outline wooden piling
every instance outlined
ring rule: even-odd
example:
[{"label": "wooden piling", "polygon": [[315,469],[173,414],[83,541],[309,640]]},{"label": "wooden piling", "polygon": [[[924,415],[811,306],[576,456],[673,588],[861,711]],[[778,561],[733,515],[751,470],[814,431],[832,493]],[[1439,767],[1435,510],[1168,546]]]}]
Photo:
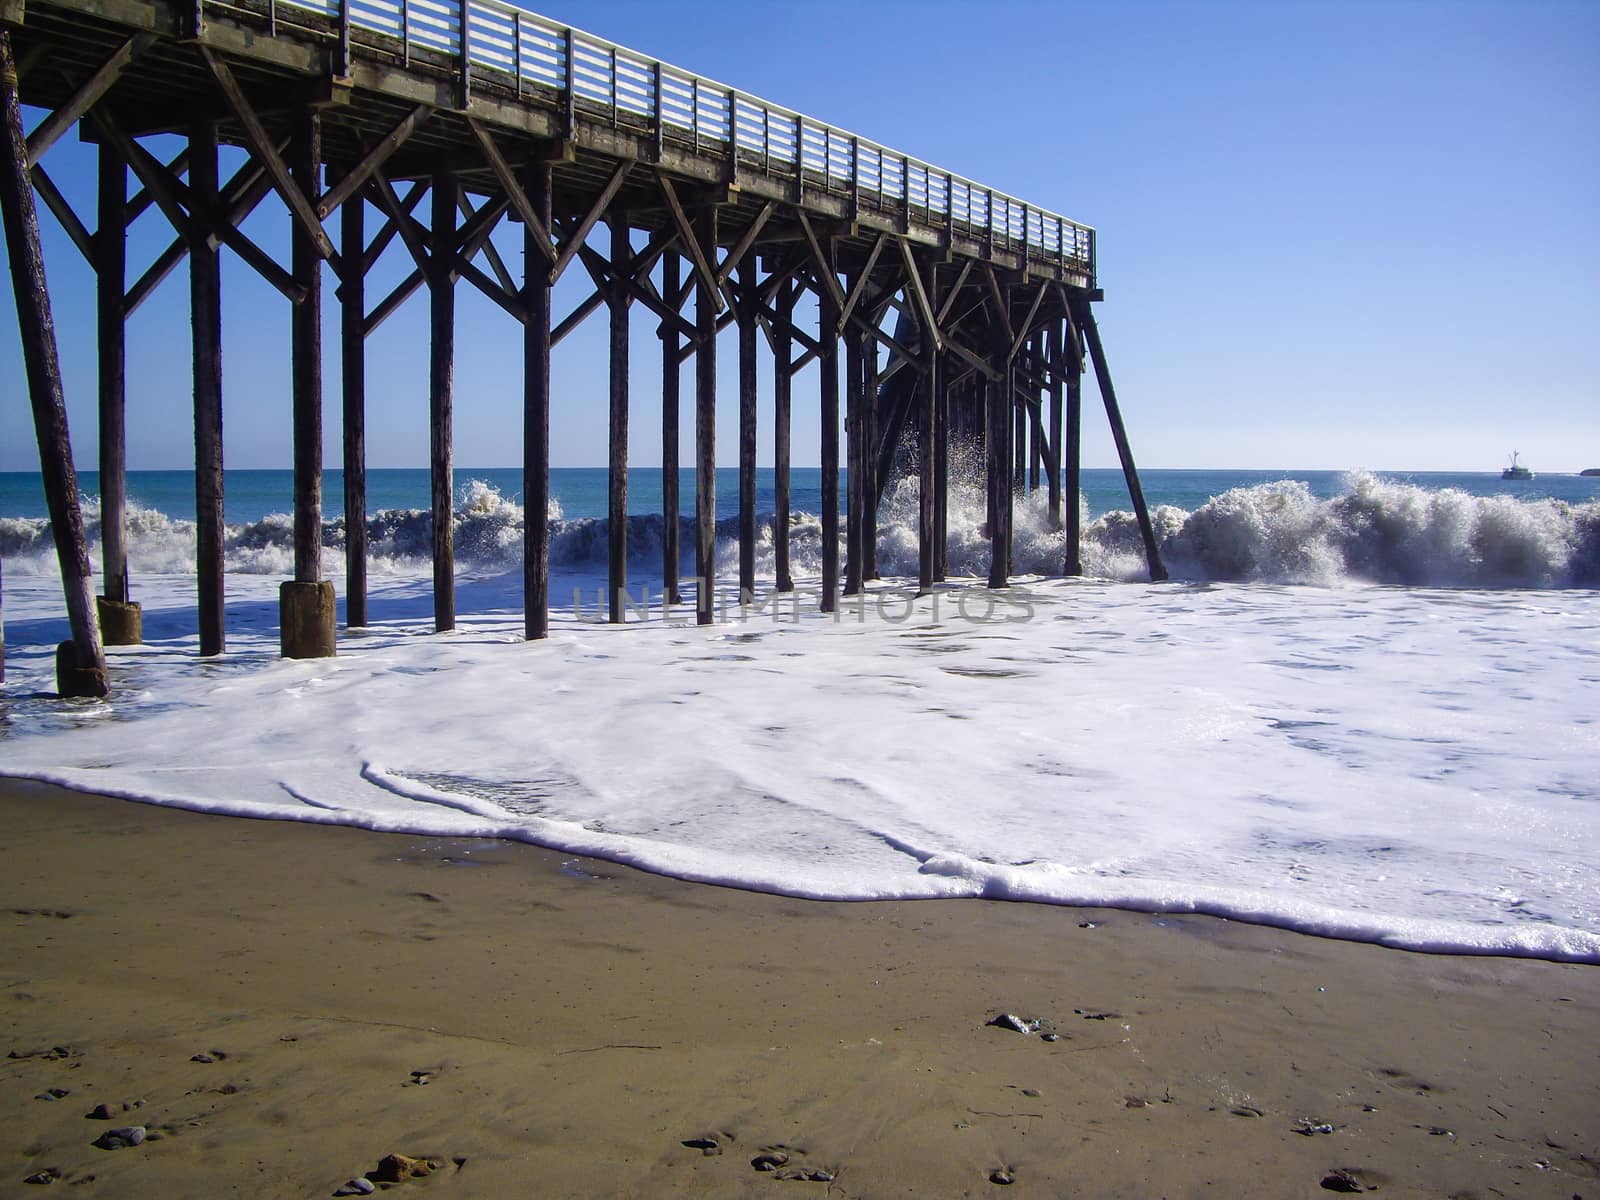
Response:
[{"label": "wooden piling", "polygon": [[862,419],[863,430],[861,464],[863,474],[862,489],[863,516],[861,536],[864,580],[879,579],[877,558],[878,508],[881,485],[878,471],[880,428],[878,405],[879,377],[879,354],[876,339],[863,334],[862,343],[863,360]]},{"label": "wooden piling", "polygon": [[368,537],[366,519],[365,404],[365,269],[364,200],[359,192],[342,203],[340,214],[341,287],[340,292],[342,397],[343,494],[346,546],[346,625],[353,629],[368,625],[367,588]]},{"label": "wooden piling", "polygon": [[988,584],[992,589],[1007,586],[1008,574],[1007,534],[1005,512],[1009,507],[1011,465],[1008,460],[1005,433],[1010,421],[1009,403],[1010,379],[1008,371],[1001,371],[997,377],[980,384],[986,405],[985,453],[987,482],[987,523],[991,554]]},{"label": "wooden piling", "polygon": [[935,461],[935,543],[934,578],[936,582],[945,581],[948,571],[948,511],[950,484],[951,400],[945,356],[939,355],[938,369],[928,384],[934,393],[935,431],[934,445]]},{"label": "wooden piling", "polygon": [[0,200],[44,486],[69,619],[71,639],[57,648],[57,683],[63,696],[104,696],[108,690],[105,659],[95,610],[92,574],[75,475],[50,300],[47,287],[18,91],[18,74],[8,28],[0,27],[0,102],[3,106],[5,151],[0,157]]},{"label": "wooden piling", "polygon": [[116,150],[104,141],[98,147],[97,232],[95,236],[96,306],[98,361],[99,488],[101,505],[102,595],[109,603],[126,604],[130,602],[126,517],[126,334],[124,299],[126,285],[127,167]]},{"label": "wooden piling", "polygon": [[[291,221],[292,274],[306,295],[291,311],[294,505],[294,576],[297,583],[314,583],[321,579],[322,497],[322,329],[321,324],[322,260],[317,247],[299,221]],[[321,191],[321,122],[314,108],[296,117],[291,143],[291,168],[293,183],[312,204]]]},{"label": "wooden piling", "polygon": [[[921,403],[918,443],[919,473],[919,525],[918,586],[920,594],[932,591],[936,575],[937,520],[935,499],[937,492],[936,467],[936,432],[938,399],[941,389],[939,381],[941,356],[932,330],[924,329],[920,348],[927,369],[916,393]],[[927,292],[936,296],[936,267],[929,264]]]},{"label": "wooden piling", "polygon": [[[838,338],[839,304],[830,288],[823,284],[818,295],[819,319],[820,412],[821,504],[821,612],[835,612],[838,604],[839,444],[839,385]],[[818,262],[818,272],[832,273],[831,262]]]},{"label": "wooden piling", "polygon": [[791,455],[791,431],[793,319],[797,290],[787,283],[779,289],[776,303],[777,319],[773,326],[774,382],[774,474],[775,508],[773,530],[775,558],[775,589],[779,592],[792,592],[794,588],[790,563]]},{"label": "wooden piling", "polygon": [[627,509],[627,459],[629,403],[629,320],[630,298],[622,282],[629,270],[632,257],[629,220],[624,212],[615,209],[608,217],[611,261],[613,275],[607,299],[609,314],[608,598],[610,623],[625,623],[626,605],[628,534]]},{"label": "wooden piling", "polygon": [[1080,342],[1069,315],[1065,325],[1066,426],[1062,438],[1064,459],[1063,484],[1064,574],[1069,577],[1082,576],[1081,549],[1081,387],[1082,364]]},{"label": "wooden piling", "polygon": [[[850,597],[862,590],[864,549],[863,536],[865,455],[863,426],[864,352],[862,335],[854,328],[845,333],[845,361],[846,543],[844,594]],[[854,280],[847,282],[847,291],[853,291]]]},{"label": "wooden piling", "polygon": [[456,182],[447,165],[436,166],[431,179],[431,226],[433,253],[429,263],[430,325],[430,463],[434,618],[436,632],[454,630],[456,623],[454,583],[453,512],[453,376],[455,317],[454,277],[448,252],[455,242]]},{"label": "wooden piling", "polygon": [[[1038,435],[1040,427],[1034,426],[1031,411],[1028,423],[1028,489],[1030,493],[1040,489],[1040,472],[1046,449]],[[1036,376],[1042,375],[1044,370],[1043,333],[1036,333],[1030,341],[1030,367]],[[1030,384],[1029,395],[1036,403],[1039,399],[1039,388]]]},{"label": "wooden piling", "polygon": [[[191,221],[188,229],[191,303],[196,493],[196,558],[198,603],[199,655],[216,656],[225,650],[225,543],[220,281],[219,250],[209,241],[204,221]],[[190,130],[189,187],[196,205],[215,206],[217,195],[217,144],[215,126],[202,118]]]},{"label": "wooden piling", "polygon": [[1050,529],[1062,529],[1062,483],[1061,479],[1063,414],[1063,378],[1064,368],[1063,335],[1060,321],[1051,321],[1047,337],[1048,352],[1049,426],[1047,451],[1051,459],[1047,472],[1049,521]]},{"label": "wooden piling", "polygon": [[[714,622],[716,505],[715,478],[716,342],[718,295],[702,277],[696,283],[696,565],[697,585],[696,624],[707,625]],[[714,261],[717,243],[717,213],[714,206],[705,206],[696,216],[696,231],[700,254],[706,262]]]},{"label": "wooden piling", "polygon": [[523,190],[542,228],[524,222],[524,383],[523,416],[525,637],[531,640],[548,636],[549,586],[550,402],[552,340],[552,283],[548,262],[549,244],[540,245],[550,227],[552,195],[552,166],[547,160],[530,161],[523,174]]},{"label": "wooden piling", "polygon": [[757,416],[757,324],[756,320],[757,276],[754,252],[748,252],[738,266],[739,293],[738,336],[739,362],[738,400],[739,410],[739,584],[741,597],[754,596],[757,525],[756,500]]},{"label": "wooden piling", "polygon": [[[681,600],[679,589],[680,565],[680,455],[679,440],[681,391],[680,338],[676,326],[664,320],[659,327],[662,344],[662,465],[664,597],[667,604],[678,604]],[[675,308],[680,310],[681,262],[678,254],[668,251],[662,259],[662,293]]]},{"label": "wooden piling", "polygon": [[1168,577],[1160,553],[1114,390],[1095,318],[1087,301],[1081,301],[1079,307],[1079,323],[1085,337],[1101,394],[1145,547],[1148,567],[1152,581],[1162,581]]}]

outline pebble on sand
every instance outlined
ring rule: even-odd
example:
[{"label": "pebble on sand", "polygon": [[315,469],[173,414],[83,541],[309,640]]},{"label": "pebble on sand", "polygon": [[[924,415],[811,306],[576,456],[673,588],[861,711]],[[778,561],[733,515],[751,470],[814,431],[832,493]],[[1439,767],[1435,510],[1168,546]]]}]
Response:
[{"label": "pebble on sand", "polygon": [[368,1179],[357,1177],[349,1180],[339,1188],[332,1193],[336,1197],[342,1197],[360,1195],[371,1195],[376,1189],[376,1185]]},{"label": "pebble on sand", "polygon": [[424,1158],[415,1158],[393,1152],[380,1160],[375,1170],[368,1173],[367,1179],[377,1183],[397,1183],[431,1174],[440,1164],[432,1160]]},{"label": "pebble on sand", "polygon": [[145,1126],[131,1126],[112,1129],[105,1132],[92,1143],[95,1147],[105,1150],[114,1150],[139,1146],[147,1139],[147,1132]]}]

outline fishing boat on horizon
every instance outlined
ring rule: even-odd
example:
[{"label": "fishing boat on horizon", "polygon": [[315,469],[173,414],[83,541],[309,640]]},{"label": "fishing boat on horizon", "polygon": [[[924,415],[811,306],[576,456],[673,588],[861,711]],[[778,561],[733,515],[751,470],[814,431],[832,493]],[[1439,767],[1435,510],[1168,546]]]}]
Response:
[{"label": "fishing boat on horizon", "polygon": [[1502,480],[1533,480],[1535,476],[1531,469],[1518,463],[1519,453],[1514,451],[1509,465],[1503,469],[1501,476]]}]

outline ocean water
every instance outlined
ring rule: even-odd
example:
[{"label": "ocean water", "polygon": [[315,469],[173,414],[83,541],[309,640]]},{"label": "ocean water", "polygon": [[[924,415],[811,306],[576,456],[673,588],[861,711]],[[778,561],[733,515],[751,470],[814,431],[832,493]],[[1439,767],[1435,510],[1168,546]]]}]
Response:
[{"label": "ocean water", "polygon": [[[1018,499],[1015,586],[990,593],[980,497],[959,471],[951,512],[951,584],[914,598],[916,484],[902,482],[887,495],[878,548],[884,579],[832,617],[816,610],[815,476],[797,484],[794,542],[800,598],[742,611],[726,587],[737,549],[723,527],[719,623],[703,628],[660,603],[660,525],[643,470],[634,475],[629,584],[649,596],[625,627],[595,622],[604,576],[603,471],[558,474],[551,638],[521,641],[519,478],[462,471],[458,524],[460,630],[432,635],[424,472],[373,483],[373,627],[342,632],[337,659],[290,663],[277,657],[276,586],[288,569],[287,473],[228,484],[241,508],[230,510],[229,653],[196,661],[191,536],[182,475],[161,494],[137,480],[132,542],[135,596],[145,604],[146,645],[113,652],[110,702],[62,702],[49,696],[53,645],[66,631],[45,525],[13,478],[0,517],[9,680],[0,689],[0,772],[194,809],[445,836],[511,837],[708,882],[828,899],[972,897],[1209,913],[1411,949],[1600,960],[1600,481],[1211,472],[1147,472],[1145,482],[1173,582],[1148,584],[1132,518],[1117,505],[1115,473],[1093,472],[1084,503],[1086,580],[1059,578],[1062,545],[1039,494]],[[342,592],[342,521],[330,510],[324,564]],[[731,519],[737,489],[721,474],[718,512]],[[770,520],[758,562],[770,582]]]}]

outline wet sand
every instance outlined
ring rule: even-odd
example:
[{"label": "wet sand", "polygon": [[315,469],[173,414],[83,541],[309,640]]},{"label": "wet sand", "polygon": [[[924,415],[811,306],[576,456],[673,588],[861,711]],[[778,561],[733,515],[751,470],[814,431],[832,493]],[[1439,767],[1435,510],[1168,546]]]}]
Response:
[{"label": "wet sand", "polygon": [[[203,816],[0,781],[0,1195],[325,1197],[393,1152],[433,1159],[440,1169],[395,1187],[397,1197],[553,1196],[1318,1196],[1357,1188],[1387,1196],[1600,1198],[1600,969],[1530,961],[1417,955],[1209,919],[971,901],[824,904],[694,885],[528,847]],[[160,1136],[121,1150],[91,1146],[107,1129],[130,1124]],[[1028,1035],[985,1024],[1003,1011],[1044,1022]],[[98,1104],[135,1106],[105,1122],[84,1116]]]}]

